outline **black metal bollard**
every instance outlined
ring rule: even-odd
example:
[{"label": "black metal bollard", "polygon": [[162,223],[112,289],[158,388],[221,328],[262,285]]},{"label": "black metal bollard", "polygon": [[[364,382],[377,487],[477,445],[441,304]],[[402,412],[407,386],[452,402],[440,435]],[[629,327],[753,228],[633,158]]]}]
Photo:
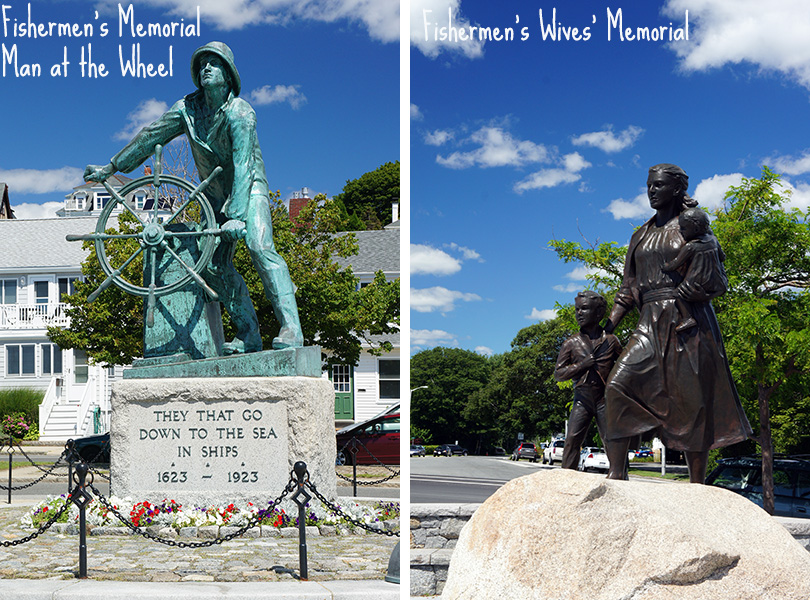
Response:
[{"label": "black metal bollard", "polygon": [[353,474],[353,497],[357,497],[357,456],[358,450],[356,446],[357,441],[354,436],[351,441],[352,444],[350,450],[352,456]]},{"label": "black metal bollard", "polygon": [[9,446],[7,451],[8,455],[8,504],[12,504],[12,461],[14,452],[13,443],[13,437],[10,433],[9,438]]},{"label": "black metal bollard", "polygon": [[66,452],[66,456],[68,463],[68,488],[67,492],[69,495],[72,491],[73,475],[73,467],[75,459],[74,439],[69,439],[65,445]]},{"label": "black metal bollard", "polygon": [[70,495],[70,500],[79,507],[79,567],[78,578],[82,579],[87,578],[87,555],[86,532],[86,507],[92,498],[85,488],[86,484],[86,478],[89,468],[83,461],[79,461],[75,468],[73,479],[76,485]]},{"label": "black metal bollard", "polygon": [[301,461],[297,461],[294,465],[294,472],[298,481],[296,483],[297,489],[291,497],[298,507],[299,547],[299,561],[300,579],[305,581],[308,580],[307,552],[306,531],[306,516],[305,507],[311,498],[304,486],[307,476],[307,467],[305,462]]}]

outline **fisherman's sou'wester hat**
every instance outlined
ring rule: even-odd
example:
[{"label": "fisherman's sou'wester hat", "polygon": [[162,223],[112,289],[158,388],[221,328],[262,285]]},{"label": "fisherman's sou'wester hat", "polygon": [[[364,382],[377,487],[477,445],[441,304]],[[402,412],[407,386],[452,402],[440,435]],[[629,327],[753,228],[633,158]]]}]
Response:
[{"label": "fisherman's sou'wester hat", "polygon": [[197,49],[193,54],[191,60],[191,74],[194,85],[200,89],[199,77],[200,65],[200,58],[205,54],[213,54],[221,58],[225,63],[229,71],[232,84],[232,91],[235,96],[238,96],[241,90],[241,80],[235,65],[233,53],[226,43],[214,41],[207,44]]}]

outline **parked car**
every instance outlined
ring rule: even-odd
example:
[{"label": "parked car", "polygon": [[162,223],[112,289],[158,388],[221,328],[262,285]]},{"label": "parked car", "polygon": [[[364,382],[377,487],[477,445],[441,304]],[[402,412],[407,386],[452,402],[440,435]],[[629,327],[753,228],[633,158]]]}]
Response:
[{"label": "parked car", "polygon": [[453,444],[443,444],[434,449],[434,456],[449,456],[458,455],[467,456],[468,452],[466,448]]},{"label": "parked car", "polygon": [[410,456],[420,456],[425,457],[426,453],[424,446],[420,445],[410,445]]},{"label": "parked car", "polygon": [[110,434],[108,433],[94,435],[73,439],[74,447],[80,456],[82,460],[89,464],[110,464]]},{"label": "parked car", "polygon": [[581,449],[578,470],[586,472],[592,469],[595,470],[609,470],[609,460],[603,448],[595,447],[585,447]]},{"label": "parked car", "polygon": [[[787,458],[775,458],[773,471],[775,507],[774,515],[780,516],[806,518],[810,517],[810,460],[803,458]],[[717,466],[707,478],[706,483],[733,491],[762,506],[761,457],[750,457],[720,459]]]},{"label": "parked car", "polygon": [[513,451],[510,459],[514,461],[518,461],[522,458],[528,459],[532,462],[537,462],[537,451],[534,443],[528,442],[521,442]]},{"label": "parked car", "polygon": [[650,448],[646,447],[641,447],[634,452],[634,458],[645,458],[653,456],[653,452]]},{"label": "parked car", "polygon": [[562,462],[564,447],[564,440],[559,439],[551,441],[544,451],[542,463],[553,465],[554,462]]},{"label": "parked car", "polygon": [[[346,427],[336,432],[337,451],[336,456],[336,465],[352,464],[355,455],[357,464],[389,464],[396,465],[400,464],[400,405],[396,404],[382,413],[370,419]],[[355,437],[357,441],[356,446],[357,451],[356,455],[351,452],[351,441]]]}]

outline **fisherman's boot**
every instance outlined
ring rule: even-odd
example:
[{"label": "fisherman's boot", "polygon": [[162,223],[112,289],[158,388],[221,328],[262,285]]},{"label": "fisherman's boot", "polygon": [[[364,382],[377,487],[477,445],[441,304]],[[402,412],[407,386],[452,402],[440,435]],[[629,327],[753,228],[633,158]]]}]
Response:
[{"label": "fisherman's boot", "polygon": [[274,349],[280,349],[303,346],[303,338],[295,296],[293,292],[289,292],[279,296],[277,301],[274,305],[274,311],[281,324],[281,328],[278,335],[273,340],[272,345]]}]

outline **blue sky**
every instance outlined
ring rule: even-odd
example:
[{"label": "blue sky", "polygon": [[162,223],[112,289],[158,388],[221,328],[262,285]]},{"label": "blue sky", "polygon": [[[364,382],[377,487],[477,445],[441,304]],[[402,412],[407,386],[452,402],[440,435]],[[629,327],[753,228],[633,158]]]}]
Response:
[{"label": "blue sky", "polygon": [[[190,78],[189,63],[193,50],[214,39],[228,43],[234,52],[242,83],[242,97],[251,102],[257,112],[259,137],[272,190],[279,189],[285,199],[305,185],[314,193],[338,194],[346,182],[399,157],[399,3],[395,0],[314,0],[306,3],[293,0],[139,0],[121,3],[125,10],[131,5],[135,22],[142,24],[195,24],[198,5],[201,22],[199,37],[170,36],[133,38],[128,24],[120,36],[118,1],[31,0],[31,18],[34,23],[52,22],[94,26],[92,37],[15,37],[14,25],[28,23],[28,2],[7,0],[1,40],[8,57],[16,44],[19,75],[4,57],[2,140],[0,148],[0,180],[8,183],[11,202],[19,218],[50,217],[73,187],[80,184],[85,164],[105,164],[137,131],[194,88]],[[130,61],[133,45],[139,43],[142,62],[168,65],[171,46],[172,76],[139,78],[122,75],[118,47]],[[81,50],[91,43],[93,62],[106,64],[108,77],[81,77]],[[51,67],[62,60],[67,47],[67,75],[51,77]],[[41,64],[41,77],[23,77],[23,64]],[[102,23],[108,26],[108,35],[102,36]]]},{"label": "blue sky", "polygon": [[[777,0],[766,5],[756,0],[674,0],[607,2],[488,2],[484,0],[419,0],[411,3],[410,101],[411,105],[411,352],[439,345],[464,348],[487,354],[505,352],[518,330],[549,316],[556,302],[567,303],[587,284],[582,270],[560,262],[548,248],[550,238],[595,242],[615,241],[625,245],[634,229],[652,215],[644,191],[648,167],[665,161],[682,166],[690,177],[690,192],[703,206],[718,207],[728,186],[759,175],[764,164],[783,174],[794,205],[807,209],[810,199],[810,10],[804,0]],[[515,40],[477,42],[436,40],[436,27],[448,26],[448,8],[455,26],[514,27]],[[623,28],[664,27],[666,41],[622,41],[609,25],[608,8],[615,17],[621,8]],[[542,40],[540,10],[547,27],[556,6],[556,22],[578,29],[581,40]],[[689,40],[669,42],[669,32],[684,28],[688,9]]]}]

